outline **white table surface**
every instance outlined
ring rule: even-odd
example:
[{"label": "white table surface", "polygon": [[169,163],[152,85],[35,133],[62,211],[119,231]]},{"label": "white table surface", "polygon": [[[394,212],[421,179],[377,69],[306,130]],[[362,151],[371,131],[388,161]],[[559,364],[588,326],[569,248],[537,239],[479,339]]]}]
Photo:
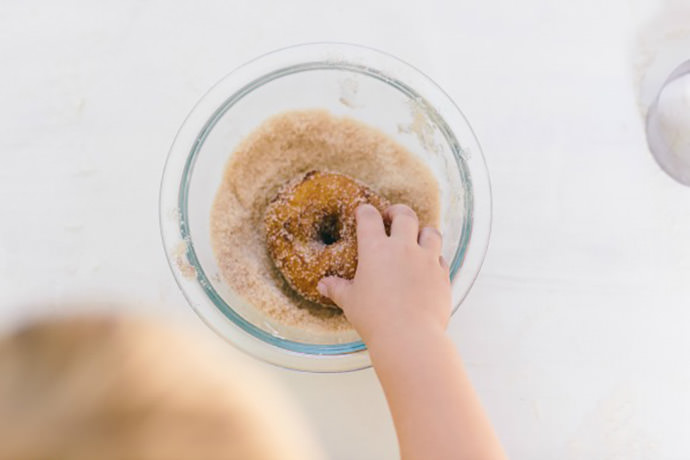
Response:
[{"label": "white table surface", "polygon": [[[357,42],[389,51],[424,70],[449,92],[468,116],[483,145],[494,187],[494,231],[483,272],[449,328],[479,393],[510,455],[517,459],[678,459],[690,456],[690,192],[661,173],[646,148],[635,84],[636,34],[649,9],[645,0],[534,0],[397,2],[300,0],[58,2],[5,0],[0,6],[0,327],[6,329],[25,317],[62,310],[74,298],[115,299],[146,304],[151,312],[196,324],[166,265],[158,233],[157,198],[160,175],[171,140],[190,108],[209,86],[237,65],[261,53],[293,43],[326,40]],[[272,369],[301,401],[333,459],[389,459],[397,456],[393,428],[372,370],[342,375],[312,375]]]}]

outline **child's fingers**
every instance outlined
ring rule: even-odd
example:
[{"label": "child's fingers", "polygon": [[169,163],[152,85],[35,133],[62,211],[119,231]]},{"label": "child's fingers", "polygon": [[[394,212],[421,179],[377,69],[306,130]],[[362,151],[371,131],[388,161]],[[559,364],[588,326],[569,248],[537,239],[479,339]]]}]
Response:
[{"label": "child's fingers", "polygon": [[441,252],[442,244],[442,237],[440,232],[436,228],[430,227],[425,227],[421,229],[419,235],[418,242],[421,247],[428,250],[435,256],[439,256]]},{"label": "child's fingers", "polygon": [[375,240],[386,236],[385,229],[382,217],[378,210],[373,206],[369,204],[365,204],[358,207],[355,213],[357,228],[357,240],[359,253],[361,254],[362,245]]},{"label": "child's fingers", "polygon": [[391,226],[390,235],[393,237],[416,240],[419,230],[419,223],[416,213],[409,207],[403,204],[396,204],[386,208],[385,215],[391,220]]},{"label": "child's fingers", "polygon": [[335,303],[342,308],[345,303],[347,290],[351,284],[350,280],[343,279],[338,277],[331,276],[321,279],[317,285],[317,289],[320,294],[331,299]]}]

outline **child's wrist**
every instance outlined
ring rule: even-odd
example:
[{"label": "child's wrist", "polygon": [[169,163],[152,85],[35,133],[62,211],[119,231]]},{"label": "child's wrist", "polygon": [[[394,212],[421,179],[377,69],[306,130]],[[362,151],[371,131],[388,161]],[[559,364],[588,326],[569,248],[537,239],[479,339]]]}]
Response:
[{"label": "child's wrist", "polygon": [[432,348],[441,339],[445,338],[445,331],[443,327],[430,321],[411,321],[408,323],[402,322],[398,322],[385,329],[381,329],[374,331],[364,338],[368,349],[371,355],[379,354],[388,355],[405,350],[409,350],[411,347],[420,346]]}]

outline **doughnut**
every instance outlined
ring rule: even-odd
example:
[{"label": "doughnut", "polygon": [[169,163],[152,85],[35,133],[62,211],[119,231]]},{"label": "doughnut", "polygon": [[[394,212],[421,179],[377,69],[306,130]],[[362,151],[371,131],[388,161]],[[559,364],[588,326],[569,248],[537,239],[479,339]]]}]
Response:
[{"label": "doughnut", "polygon": [[309,301],[329,307],[336,306],[333,302],[319,293],[316,288],[318,281],[325,276],[336,276],[352,280],[357,266],[357,251],[355,210],[359,205],[368,203],[374,206],[382,213],[389,204],[387,200],[357,180],[342,174],[311,170],[284,185],[266,208],[264,214],[264,226],[268,253],[277,269],[293,290]]}]

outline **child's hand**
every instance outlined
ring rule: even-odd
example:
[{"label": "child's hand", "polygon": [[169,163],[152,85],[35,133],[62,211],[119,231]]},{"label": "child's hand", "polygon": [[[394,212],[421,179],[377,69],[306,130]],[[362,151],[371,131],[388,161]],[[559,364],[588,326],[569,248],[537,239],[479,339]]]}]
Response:
[{"label": "child's hand", "polygon": [[417,217],[413,210],[401,203],[388,208],[385,213],[391,223],[390,236],[386,235],[382,217],[372,205],[362,205],[357,210],[358,265],[355,277],[351,281],[333,277],[324,278],[318,285],[319,292],[330,298],[343,309],[348,318],[369,347],[380,338],[385,341],[392,340],[396,337],[403,338],[414,331],[434,330],[442,333],[447,325],[451,307],[451,292],[448,267],[441,257],[442,235],[435,229],[426,226],[420,231]]}]

